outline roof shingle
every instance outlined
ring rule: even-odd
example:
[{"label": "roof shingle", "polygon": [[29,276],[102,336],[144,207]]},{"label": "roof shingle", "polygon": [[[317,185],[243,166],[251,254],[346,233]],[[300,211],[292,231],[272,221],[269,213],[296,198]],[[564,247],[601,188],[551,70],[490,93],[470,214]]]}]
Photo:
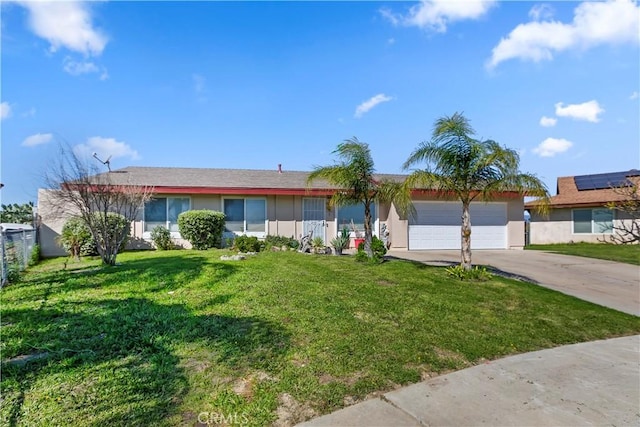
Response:
[{"label": "roof shingle", "polygon": [[[550,198],[550,207],[554,208],[602,206],[609,202],[623,201],[627,198],[623,195],[618,193],[612,188],[593,190],[587,190],[579,191],[575,183],[574,176],[568,176],[566,177],[559,177],[557,181],[557,195]],[[627,175],[630,181],[636,184],[640,184],[640,176]],[[534,200],[525,204],[525,209],[529,209],[535,207],[540,201]]]}]

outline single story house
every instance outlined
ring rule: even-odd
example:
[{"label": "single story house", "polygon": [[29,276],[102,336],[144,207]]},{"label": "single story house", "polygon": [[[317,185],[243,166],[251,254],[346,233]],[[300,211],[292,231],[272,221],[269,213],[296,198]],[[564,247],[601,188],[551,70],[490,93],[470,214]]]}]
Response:
[{"label": "single story house", "polygon": [[[153,186],[154,198],[147,202],[132,226],[132,243],[149,242],[151,229],[159,225],[167,226],[176,242],[188,247],[188,242],[182,241],[176,220],[181,212],[194,209],[210,209],[226,213],[226,235],[249,235],[263,238],[268,235],[279,235],[298,238],[312,231],[314,237],[320,236],[328,243],[343,227],[355,228],[357,232],[364,232],[364,207],[359,205],[329,208],[328,199],[337,190],[325,182],[317,181],[307,187],[308,172],[282,170],[280,166],[273,170],[143,167],[128,167],[110,172],[109,179],[113,184]],[[384,227],[389,233],[391,249],[409,250],[432,249],[460,249],[461,203],[452,199],[444,200],[430,190],[415,190],[413,199],[417,214],[403,219],[392,204],[378,204],[373,208],[374,234],[379,235]],[[514,193],[503,193],[489,203],[475,202],[471,207],[473,231],[472,249],[521,249],[524,245],[523,197]],[[66,219],[52,215],[51,189],[39,189],[38,210],[40,217],[40,235],[42,253],[46,256],[62,255],[63,251],[55,242]],[[405,176],[380,174],[379,178],[403,180]]]},{"label": "single story house", "polygon": [[611,202],[619,202],[628,198],[617,189],[621,186],[640,182],[640,171],[634,169],[627,171],[587,175],[559,177],[557,181],[557,194],[550,198],[550,211],[548,216],[536,213],[534,209],[538,201],[534,200],[525,204],[525,209],[530,211],[530,244],[545,244],[579,242],[590,242],[595,243],[605,241],[615,232],[614,225],[624,221],[631,221],[630,217],[621,212],[607,208],[607,204]]}]

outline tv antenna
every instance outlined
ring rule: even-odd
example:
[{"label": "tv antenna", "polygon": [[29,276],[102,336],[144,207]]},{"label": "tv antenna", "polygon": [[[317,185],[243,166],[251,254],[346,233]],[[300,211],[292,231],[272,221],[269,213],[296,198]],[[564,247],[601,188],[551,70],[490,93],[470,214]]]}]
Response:
[{"label": "tv antenna", "polygon": [[96,155],[98,154],[94,152],[93,155],[93,157],[103,164],[107,166],[109,172],[111,172],[110,163],[111,155],[104,161],[103,161]]}]

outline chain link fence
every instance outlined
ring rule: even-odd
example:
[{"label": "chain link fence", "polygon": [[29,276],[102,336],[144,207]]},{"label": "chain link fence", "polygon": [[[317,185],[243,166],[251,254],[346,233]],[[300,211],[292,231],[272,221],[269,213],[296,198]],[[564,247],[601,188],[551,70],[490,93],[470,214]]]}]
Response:
[{"label": "chain link fence", "polygon": [[28,225],[24,225],[19,228],[8,226],[4,224],[2,226],[0,247],[1,257],[1,265],[2,279],[1,286],[4,286],[12,275],[24,270],[28,265],[36,240],[36,230],[32,227]]}]

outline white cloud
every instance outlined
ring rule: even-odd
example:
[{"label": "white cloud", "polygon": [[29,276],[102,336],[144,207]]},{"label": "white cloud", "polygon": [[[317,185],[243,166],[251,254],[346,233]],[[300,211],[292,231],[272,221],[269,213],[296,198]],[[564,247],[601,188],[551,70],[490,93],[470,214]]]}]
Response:
[{"label": "white cloud", "polygon": [[29,28],[38,36],[50,42],[50,50],[54,52],[63,48],[89,56],[100,56],[109,39],[98,29],[93,26],[89,3],[77,1],[21,1],[17,2],[29,11]]},{"label": "white cloud", "polygon": [[639,95],[640,94],[636,91],[634,91],[629,97],[630,100],[633,100],[638,99]]},{"label": "white cloud", "polygon": [[389,38],[387,41],[387,45],[391,45],[395,44],[396,41],[395,38]]},{"label": "white cloud", "polygon": [[543,19],[549,19],[553,16],[554,12],[553,8],[547,4],[535,4],[529,12],[529,16],[535,21]]},{"label": "white cloud", "polygon": [[84,74],[95,73],[100,73],[100,80],[106,80],[109,76],[106,68],[97,66],[96,64],[90,61],[83,61],[79,62],[74,60],[70,57],[66,57],[63,62],[63,67],[64,71],[71,75],[76,76]]},{"label": "white cloud", "polygon": [[539,124],[544,127],[552,127],[556,125],[558,119],[544,116],[540,118]]},{"label": "white cloud", "polygon": [[564,106],[564,103],[560,102],[555,104],[555,112],[558,117],[569,117],[578,120],[583,120],[595,123],[599,121],[599,115],[605,112],[605,111],[595,99],[581,104],[571,104]]},{"label": "white cloud", "polygon": [[408,13],[404,15],[393,12],[389,9],[384,8],[379,11],[381,15],[394,25],[412,26],[416,26],[423,29],[439,32],[446,32],[448,24],[457,21],[481,18],[496,3],[495,0],[421,0],[420,2],[409,9]]},{"label": "white cloud", "polygon": [[111,159],[120,158],[129,158],[134,160],[140,157],[137,151],[133,149],[126,143],[118,141],[113,138],[105,138],[96,136],[88,139],[86,143],[74,146],[73,150],[76,155],[82,157],[88,157],[96,153],[100,159],[105,160],[110,157]]},{"label": "white cloud", "polygon": [[[542,60],[551,60],[554,53],[570,49],[585,49],[604,44],[640,43],[638,35],[640,27],[640,6],[630,0],[610,0],[605,2],[582,2],[574,11],[574,17],[572,23],[566,23],[548,20],[542,21],[535,20],[531,22],[518,25],[506,38],[502,38],[498,45],[493,48],[491,58],[486,64],[489,69],[493,68],[503,61],[516,58],[538,62]],[[537,19],[543,18],[548,19],[536,12]]]},{"label": "white cloud", "polygon": [[382,94],[378,94],[367,100],[358,105],[355,111],[354,117],[359,118],[376,106],[381,103],[390,101],[394,98]]},{"label": "white cloud", "polygon": [[568,150],[574,143],[562,138],[553,138],[549,137],[532,150],[533,152],[541,157],[552,157],[557,154],[562,153]]},{"label": "white cloud", "polygon": [[101,70],[92,62],[85,61],[81,62],[77,62],[69,57],[66,57],[63,63],[64,71],[72,75],[77,75],[89,73],[96,73]]},{"label": "white cloud", "polygon": [[3,120],[11,116],[12,112],[11,105],[7,102],[2,102],[0,105],[0,119]]},{"label": "white cloud", "polygon": [[53,139],[53,135],[50,133],[43,134],[37,133],[26,138],[22,143],[23,146],[30,147],[49,143]]}]

